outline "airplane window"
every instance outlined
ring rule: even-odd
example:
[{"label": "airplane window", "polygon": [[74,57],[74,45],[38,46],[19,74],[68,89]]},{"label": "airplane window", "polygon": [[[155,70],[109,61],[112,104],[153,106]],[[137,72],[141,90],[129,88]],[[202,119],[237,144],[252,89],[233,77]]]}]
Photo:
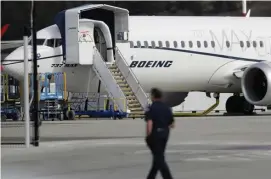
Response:
[{"label": "airplane window", "polygon": [[144,44],[145,48],[148,48],[148,42],[146,41],[144,41]]},{"label": "airplane window", "polygon": [[182,48],[185,48],[185,42],[183,41],[181,41],[181,44]]},{"label": "airplane window", "polygon": [[138,48],[141,48],[141,44],[140,41],[137,41],[137,44]]},{"label": "airplane window", "polygon": [[240,41],[240,45],[242,49],[244,46],[244,42],[242,41]]},{"label": "airplane window", "polygon": [[253,41],[253,47],[256,48],[257,46],[257,45],[256,41]]},{"label": "airplane window", "polygon": [[211,45],[214,49],[215,46],[215,42],[213,41],[211,41]]},{"label": "airplane window", "polygon": [[177,42],[175,41],[174,40],[173,44],[176,49],[178,46]]},{"label": "airplane window", "polygon": [[54,44],[55,40],[53,39],[47,39],[47,41],[46,45],[50,47],[54,47]]},{"label": "airplane window", "polygon": [[155,48],[155,42],[153,41],[151,41],[152,48]]},{"label": "airplane window", "polygon": [[56,40],[55,43],[55,47],[58,47],[62,45],[62,39],[54,39]]},{"label": "airplane window", "polygon": [[247,44],[248,49],[250,46],[250,42],[249,41],[246,42]]},{"label": "airplane window", "polygon": [[260,41],[260,47],[261,47],[265,46],[263,45],[263,41]]},{"label": "airplane window", "polygon": [[159,48],[160,46],[162,49],[163,46],[162,41],[158,41]]},{"label": "airplane window", "polygon": [[[36,42],[37,45],[44,45],[44,43],[46,39],[37,39]],[[28,44],[28,45],[32,45],[32,39],[31,39]]]},{"label": "airplane window", "polygon": [[169,48],[170,46],[170,45],[169,41],[166,41],[166,47]]},{"label": "airplane window", "polygon": [[207,41],[204,41],[204,47],[207,48],[208,46],[208,45]]},{"label": "airplane window", "polygon": [[193,45],[192,41],[189,41],[189,47],[192,48],[193,46]]},{"label": "airplane window", "polygon": [[134,48],[134,44],[131,40],[130,43],[130,48]]},{"label": "airplane window", "polygon": [[229,49],[230,46],[230,42],[228,41],[226,41],[226,45]]},{"label": "airplane window", "polygon": [[200,41],[197,41],[197,47],[200,48],[201,46],[201,45]]}]

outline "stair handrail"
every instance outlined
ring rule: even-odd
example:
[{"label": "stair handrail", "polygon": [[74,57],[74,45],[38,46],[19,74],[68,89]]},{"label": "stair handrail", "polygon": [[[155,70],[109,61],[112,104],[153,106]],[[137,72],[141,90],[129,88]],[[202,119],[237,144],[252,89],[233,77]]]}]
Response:
[{"label": "stair handrail", "polygon": [[[126,110],[125,106],[123,106],[123,111],[122,109],[121,111],[122,107],[118,104],[118,102],[114,101],[116,100],[112,100],[116,103],[117,103],[118,109],[120,109],[120,110],[120,111],[125,112],[126,112],[127,108]],[[103,58],[100,53],[96,47],[93,48],[95,52],[94,53],[96,53],[102,60]],[[108,87],[106,83],[102,84],[108,89],[108,94],[109,92],[110,96],[114,97],[114,96],[110,90],[109,91]],[[123,92],[122,91],[119,86],[118,84],[117,87],[120,93],[124,96]],[[107,65],[107,64],[103,59],[102,62],[106,67]],[[98,61],[94,60],[93,63],[94,61],[94,63]],[[94,55],[96,54],[92,54]]]},{"label": "stair handrail", "polygon": [[[127,78],[129,75],[132,75],[138,85],[138,87],[136,91],[135,93],[134,91],[135,95],[138,91],[138,90],[142,90],[141,91],[147,100],[147,103],[151,102],[150,101],[148,94],[147,96],[141,85],[138,79],[131,69],[130,69],[129,65],[125,59],[125,58],[118,47],[116,46],[115,48],[116,50],[119,54],[123,62],[124,62],[127,67],[129,71]],[[118,62],[116,59],[116,63],[118,63]],[[146,106],[142,106],[143,108]]]}]

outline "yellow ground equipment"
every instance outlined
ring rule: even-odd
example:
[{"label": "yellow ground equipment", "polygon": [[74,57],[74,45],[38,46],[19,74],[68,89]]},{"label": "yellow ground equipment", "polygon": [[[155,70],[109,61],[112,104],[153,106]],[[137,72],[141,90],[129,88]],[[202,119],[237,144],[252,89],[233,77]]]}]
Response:
[{"label": "yellow ground equipment", "polygon": [[6,89],[5,91],[4,79],[5,75],[1,74],[1,103],[4,103],[5,101],[5,93]]},{"label": "yellow ground equipment", "polygon": [[216,100],[215,104],[214,104],[204,111],[199,113],[189,113],[175,112],[174,115],[175,117],[179,117],[190,116],[190,117],[195,116],[204,116],[208,114],[213,110],[219,105],[219,98],[216,98]]},{"label": "yellow ground equipment", "polygon": [[19,81],[13,77],[7,74],[2,74],[1,77],[1,102],[11,102],[20,101],[20,92]]}]

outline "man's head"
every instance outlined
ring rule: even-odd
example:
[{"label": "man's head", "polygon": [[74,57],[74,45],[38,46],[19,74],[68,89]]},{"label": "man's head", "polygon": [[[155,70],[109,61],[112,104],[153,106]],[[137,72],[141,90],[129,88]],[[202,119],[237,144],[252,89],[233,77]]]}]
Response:
[{"label": "man's head", "polygon": [[159,89],[155,88],[152,88],[151,91],[151,97],[152,101],[155,101],[163,99],[162,98],[162,93]]}]

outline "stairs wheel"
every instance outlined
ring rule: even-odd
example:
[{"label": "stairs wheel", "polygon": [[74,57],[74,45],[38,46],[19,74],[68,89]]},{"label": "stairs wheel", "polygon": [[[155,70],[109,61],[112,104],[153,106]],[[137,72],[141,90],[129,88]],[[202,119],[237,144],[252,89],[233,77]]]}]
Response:
[{"label": "stairs wheel", "polygon": [[75,118],[75,114],[74,110],[69,110],[71,111],[66,111],[66,115],[68,119],[69,120],[74,120]]}]

